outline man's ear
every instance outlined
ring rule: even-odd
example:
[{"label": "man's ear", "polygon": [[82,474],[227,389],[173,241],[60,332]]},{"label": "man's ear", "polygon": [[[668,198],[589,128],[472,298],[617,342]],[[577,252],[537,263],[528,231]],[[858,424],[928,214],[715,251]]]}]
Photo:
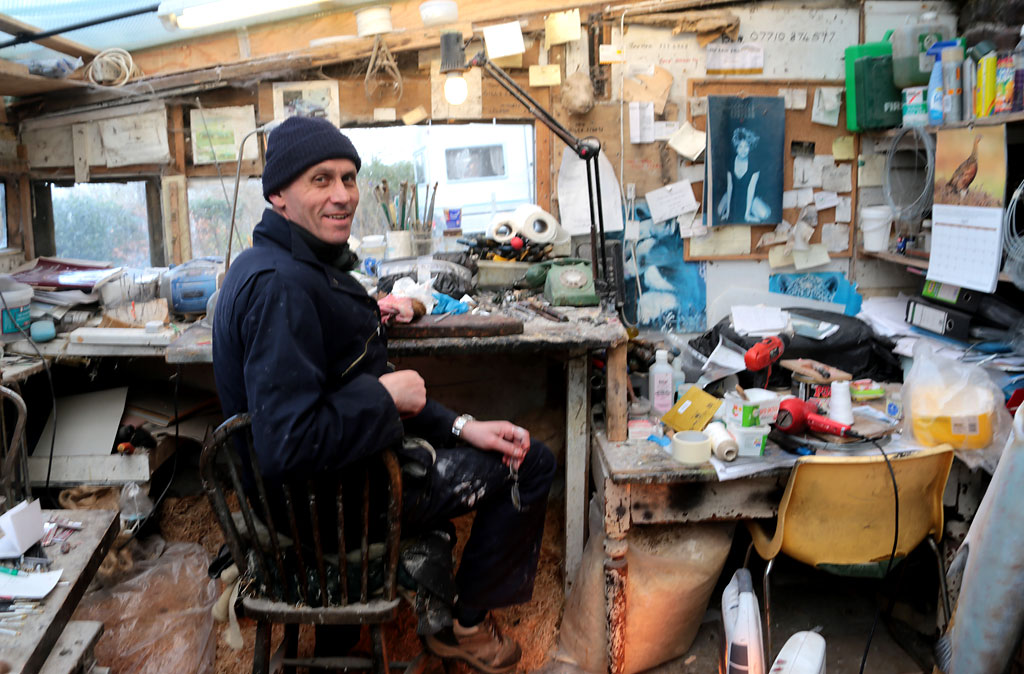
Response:
[{"label": "man's ear", "polygon": [[275,192],[268,195],[267,198],[271,205],[278,209],[282,209],[283,210],[285,206],[285,202],[280,192]]}]

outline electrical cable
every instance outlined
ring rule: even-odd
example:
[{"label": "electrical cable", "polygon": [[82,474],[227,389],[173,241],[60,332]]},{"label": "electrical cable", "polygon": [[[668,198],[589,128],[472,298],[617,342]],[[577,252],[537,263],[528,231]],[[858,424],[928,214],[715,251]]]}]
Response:
[{"label": "electrical cable", "polygon": [[[57,404],[51,371],[48,362],[30,336],[15,319],[2,292],[0,292],[0,301],[3,305],[3,312],[0,316],[6,315],[25,338],[41,360],[46,373],[51,396],[52,406],[53,424],[47,470],[44,486],[44,492],[48,492],[51,476],[56,438],[58,426]],[[27,474],[24,479],[30,480]]]},{"label": "electrical cable", "polygon": [[1017,205],[1024,190],[1024,180],[1013,193],[1004,212],[1003,228],[1004,250],[1007,255],[1006,270],[1015,286],[1024,290],[1024,232],[1018,231],[1016,220]]},{"label": "electrical cable", "polygon": [[[894,528],[893,545],[885,569],[883,578],[887,577],[893,565],[898,546],[899,534],[899,501],[898,488],[894,471],[889,457],[876,439],[872,438],[870,440],[882,455],[887,465],[892,483],[894,502]],[[880,605],[876,611],[863,653],[859,669],[859,674],[863,674],[870,647],[878,622],[881,612]]]},{"label": "electrical cable", "polygon": [[[230,208],[233,208],[233,203],[228,193],[227,188],[224,182],[224,177],[221,171],[220,162],[217,157],[211,134],[206,121],[205,115],[205,111],[198,96],[195,99],[200,113],[200,117],[213,158],[213,162],[218,176],[218,181],[221,186],[226,205]],[[234,233],[240,250],[244,244],[237,229],[230,227]]]},{"label": "electrical cable", "polygon": [[[935,166],[935,146],[930,134],[916,126],[905,126],[896,133],[886,155],[885,170],[883,181],[883,190],[886,201],[892,210],[895,218],[901,221],[918,221],[931,206],[934,188],[933,182]],[[924,178],[920,183],[917,194],[909,203],[897,204],[896,197],[914,193],[912,186],[904,184],[894,185],[894,171],[912,173],[915,186],[921,171],[905,171],[894,162],[897,153],[911,152],[919,157],[923,149],[925,164]],[[908,134],[912,134],[915,140],[914,148],[899,148],[900,144]]]},{"label": "electrical cable", "polygon": [[108,48],[96,55],[86,68],[86,76],[91,83],[100,86],[121,87],[135,77],[140,77],[145,75],[134,62],[130,52],[120,48]]}]

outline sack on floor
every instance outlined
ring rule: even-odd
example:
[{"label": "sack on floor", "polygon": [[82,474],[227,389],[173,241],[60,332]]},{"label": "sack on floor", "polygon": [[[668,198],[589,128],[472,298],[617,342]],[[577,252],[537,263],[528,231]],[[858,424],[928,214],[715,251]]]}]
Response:
[{"label": "sack on floor", "polygon": [[[626,616],[625,674],[642,671],[679,657],[688,651],[696,635],[731,546],[734,523],[696,523],[692,524],[651,525],[631,528],[628,535],[626,602],[629,609]],[[585,548],[581,567],[566,603],[559,638],[559,659],[569,661],[588,672],[607,672],[604,582],[604,535],[599,508],[592,501],[590,511],[590,537]]]},{"label": "sack on floor", "polygon": [[217,598],[217,582],[207,575],[209,557],[200,545],[189,543],[171,543],[154,559],[137,562],[130,577],[116,585],[86,593],[74,615],[74,620],[98,620],[104,623],[104,632],[95,649],[96,659],[116,674],[161,674],[165,672],[180,674],[205,674],[214,670],[215,642],[211,609]]}]

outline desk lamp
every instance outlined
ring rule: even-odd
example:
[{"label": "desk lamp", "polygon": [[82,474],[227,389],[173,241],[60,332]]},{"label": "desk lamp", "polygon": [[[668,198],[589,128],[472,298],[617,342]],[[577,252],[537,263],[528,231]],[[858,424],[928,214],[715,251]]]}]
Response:
[{"label": "desk lamp", "polygon": [[[597,160],[601,147],[600,141],[593,137],[578,139],[550,113],[545,109],[502,69],[491,61],[483,49],[466,64],[461,33],[454,31],[443,31],[441,35],[441,58],[440,73],[448,75],[445,84],[445,96],[449,103],[459,104],[465,100],[466,92],[465,82],[460,74],[468,68],[478,67],[495,80],[515,99],[565,143],[586,163],[589,199],[591,258],[595,287],[599,296],[606,305],[613,302],[618,305],[619,301],[614,291],[614,284],[609,276],[600,185],[599,165]],[[616,310],[621,314],[622,307],[616,305]]]},{"label": "desk lamp", "polygon": [[[236,219],[236,214],[244,145],[248,138],[258,133],[264,133],[267,137],[278,126],[285,120],[275,119],[248,132],[242,139],[239,144],[237,155],[236,174],[231,209],[231,216],[228,237],[228,245],[224,263],[224,275],[228,271],[231,261],[231,251]],[[218,288],[223,277],[220,277],[217,284]]]}]

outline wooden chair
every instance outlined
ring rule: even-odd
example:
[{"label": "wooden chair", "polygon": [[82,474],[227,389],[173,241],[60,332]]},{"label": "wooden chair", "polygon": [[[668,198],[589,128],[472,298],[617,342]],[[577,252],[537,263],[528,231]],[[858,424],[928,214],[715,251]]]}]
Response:
[{"label": "wooden chair", "polygon": [[[891,458],[892,476],[883,456],[813,456],[801,458],[794,467],[779,506],[774,534],[770,535],[758,521],[746,521],[754,549],[767,562],[764,573],[765,621],[766,646],[771,657],[769,577],[775,558],[781,553],[819,569],[843,575],[883,577],[893,545],[895,516],[892,479],[894,475],[899,497],[899,532],[894,564],[927,539],[938,561],[940,583],[944,584],[945,572],[936,541],[941,540],[944,520],[942,498],[953,457],[952,447],[945,445]],[[948,599],[943,586],[942,595],[945,619],[949,619]]]},{"label": "wooden chair", "polygon": [[[13,390],[0,385],[0,449],[0,515],[15,505],[31,497],[27,461],[27,452],[24,432],[27,414],[26,406],[21,396]],[[7,413],[8,407],[4,402],[10,402],[14,409],[14,422],[12,427],[10,418]]]},{"label": "wooden chair", "polygon": [[[382,625],[395,618],[400,601],[397,585],[402,488],[400,467],[391,450],[346,469],[345,485],[361,484],[361,495],[344,493],[341,480],[331,484],[334,499],[324,498],[324,479],[276,485],[261,477],[255,451],[249,414],[238,414],[222,423],[201,453],[200,468],[203,484],[243,581],[236,606],[239,614],[257,620],[253,673],[269,673],[271,664],[271,624],[284,623],[283,664],[288,672],[297,666],[345,669],[364,669],[384,673],[390,670]],[[296,658],[299,624],[330,625],[369,625],[372,638],[372,657]],[[386,524],[381,542],[371,542],[373,493],[371,475],[386,474],[382,497],[386,500]],[[327,552],[335,541],[324,540],[321,533],[327,519],[337,519],[336,557]],[[286,511],[288,536],[280,531],[281,513],[276,520],[271,514],[271,502]],[[236,519],[229,510],[227,495],[232,489],[238,496],[241,516]],[[424,660],[423,654],[407,666],[407,671],[420,669]],[[350,506],[354,495],[361,506],[356,513]],[[354,550],[347,542],[358,539]]]}]

